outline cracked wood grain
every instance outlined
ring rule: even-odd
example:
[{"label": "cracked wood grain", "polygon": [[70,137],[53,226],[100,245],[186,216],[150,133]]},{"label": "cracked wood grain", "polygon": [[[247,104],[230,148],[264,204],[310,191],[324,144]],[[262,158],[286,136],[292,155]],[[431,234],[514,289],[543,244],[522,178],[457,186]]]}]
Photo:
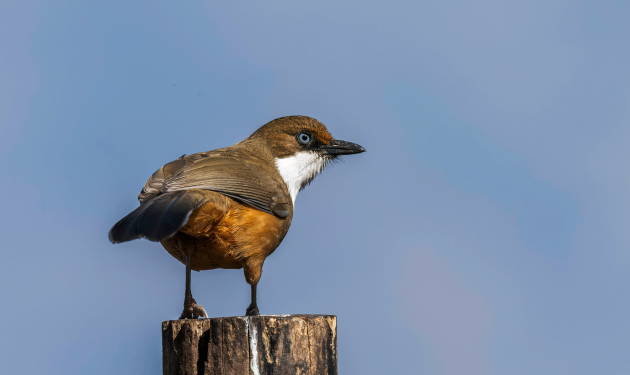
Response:
[{"label": "cracked wood grain", "polygon": [[311,375],[337,375],[337,352],[336,317],[328,315],[284,315],[278,316],[233,317],[192,320],[179,320],[163,322],[162,328],[163,346],[163,375],[282,375],[286,374]]}]

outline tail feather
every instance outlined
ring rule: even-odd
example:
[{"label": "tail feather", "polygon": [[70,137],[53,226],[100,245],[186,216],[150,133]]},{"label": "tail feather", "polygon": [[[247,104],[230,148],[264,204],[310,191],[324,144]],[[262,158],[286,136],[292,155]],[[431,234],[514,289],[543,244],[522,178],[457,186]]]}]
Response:
[{"label": "tail feather", "polygon": [[205,202],[205,198],[202,192],[194,190],[182,190],[161,195],[150,200],[139,207],[130,213],[114,225],[109,232],[109,238],[112,243],[120,243],[144,237],[152,241],[160,241],[172,236],[182,227],[185,225],[191,212],[195,210]]},{"label": "tail feather", "polygon": [[112,227],[109,232],[109,240],[113,243],[120,243],[130,241],[136,239],[141,238],[142,234],[137,230],[137,218],[150,206],[150,202],[142,205],[127,215]]}]

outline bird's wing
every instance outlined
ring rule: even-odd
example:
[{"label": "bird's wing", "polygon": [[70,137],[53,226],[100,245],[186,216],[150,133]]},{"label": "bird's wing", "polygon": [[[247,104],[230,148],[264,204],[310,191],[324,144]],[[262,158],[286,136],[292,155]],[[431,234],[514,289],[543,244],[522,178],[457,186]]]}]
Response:
[{"label": "bird's wing", "polygon": [[237,158],[233,156],[214,153],[211,152],[184,156],[163,166],[150,177],[139,195],[139,201],[143,203],[159,195],[181,190],[196,189],[215,191],[252,206],[260,210],[284,218],[289,214],[289,199],[280,185],[260,170],[248,166]]}]

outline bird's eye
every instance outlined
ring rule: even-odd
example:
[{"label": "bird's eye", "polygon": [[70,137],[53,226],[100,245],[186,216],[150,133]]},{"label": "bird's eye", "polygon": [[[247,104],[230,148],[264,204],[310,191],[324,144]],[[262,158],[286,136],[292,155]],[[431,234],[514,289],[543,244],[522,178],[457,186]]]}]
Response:
[{"label": "bird's eye", "polygon": [[308,133],[302,132],[297,135],[297,140],[302,144],[306,144],[310,143],[311,139],[311,137]]}]

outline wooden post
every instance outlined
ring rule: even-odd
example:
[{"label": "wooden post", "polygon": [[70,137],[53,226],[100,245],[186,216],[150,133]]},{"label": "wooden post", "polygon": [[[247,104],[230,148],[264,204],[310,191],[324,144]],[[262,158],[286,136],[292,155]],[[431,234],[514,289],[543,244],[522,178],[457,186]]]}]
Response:
[{"label": "wooden post", "polygon": [[337,375],[337,357],[336,316],[326,315],[282,315],[278,316],[233,317],[192,320],[175,320],[162,322],[163,355],[163,375],[280,375],[284,374],[325,375]]}]

